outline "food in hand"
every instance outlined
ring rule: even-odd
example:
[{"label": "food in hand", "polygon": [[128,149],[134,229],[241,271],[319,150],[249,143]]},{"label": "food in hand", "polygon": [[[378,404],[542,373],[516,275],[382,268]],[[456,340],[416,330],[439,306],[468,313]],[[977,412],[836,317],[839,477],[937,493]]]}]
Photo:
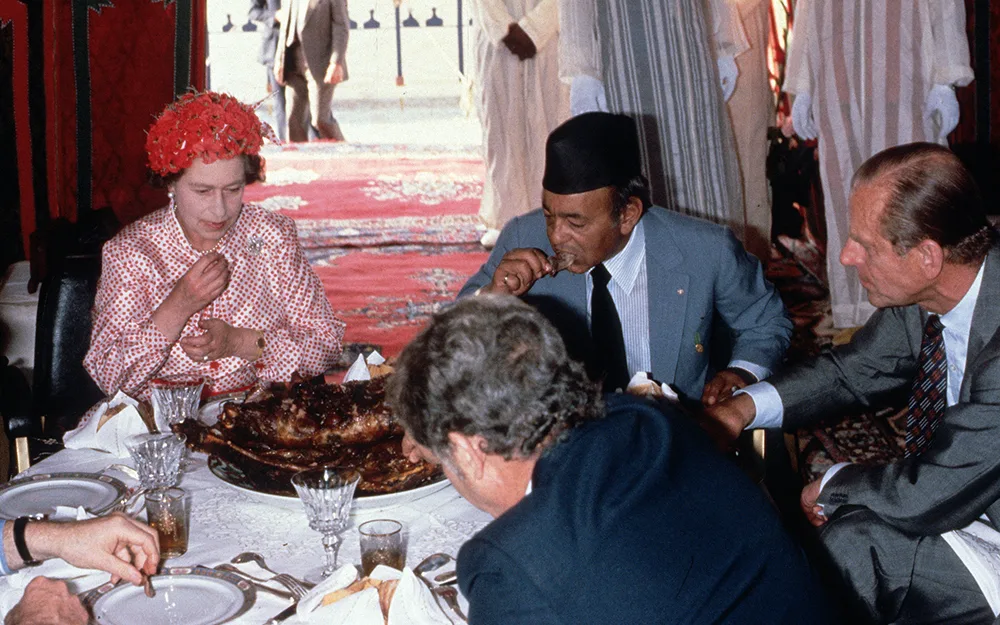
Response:
[{"label": "food in hand", "polygon": [[552,275],[554,275],[560,271],[567,269],[575,262],[575,255],[571,253],[563,251],[558,251],[553,255],[547,258],[548,262],[552,267]]},{"label": "food in hand", "polygon": [[155,597],[156,593],[151,582],[150,576],[140,570],[140,574],[142,577],[142,583],[145,595],[150,598]]}]

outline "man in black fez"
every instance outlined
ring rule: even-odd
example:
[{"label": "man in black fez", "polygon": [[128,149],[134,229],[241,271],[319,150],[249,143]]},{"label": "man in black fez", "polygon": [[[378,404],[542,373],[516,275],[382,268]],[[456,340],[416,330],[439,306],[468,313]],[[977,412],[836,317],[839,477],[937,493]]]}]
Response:
[{"label": "man in black fez", "polygon": [[[547,139],[542,208],[510,221],[503,230],[488,260],[461,290],[460,297],[481,293],[509,293],[562,310],[556,314],[540,307],[559,326],[571,312],[585,320],[593,340],[586,355],[609,392],[624,387],[636,372],[651,372],[654,379],[672,384],[686,402],[714,404],[746,385],[764,379],[779,364],[790,341],[792,327],[774,287],[765,280],[762,268],[727,228],[651,205],[647,181],[641,170],[635,122],[627,116],[596,112],[575,116],[554,130]],[[710,355],[725,354],[719,362],[710,362]],[[728,343],[712,347],[713,340]]]}]

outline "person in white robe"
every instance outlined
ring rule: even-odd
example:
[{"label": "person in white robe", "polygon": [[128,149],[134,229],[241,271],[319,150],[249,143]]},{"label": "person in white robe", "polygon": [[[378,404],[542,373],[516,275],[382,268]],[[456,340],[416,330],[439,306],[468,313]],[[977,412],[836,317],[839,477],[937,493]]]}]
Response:
[{"label": "person in white robe", "polygon": [[769,149],[768,128],[776,124],[776,99],[770,84],[768,65],[768,48],[770,28],[770,0],[730,0],[739,12],[733,28],[738,79],[733,93],[727,103],[736,142],[742,184],[743,202],[744,245],[748,251],[756,256],[766,266],[770,257],[772,216],[771,196],[766,173],[766,163]]},{"label": "person in white robe", "polygon": [[863,325],[874,311],[855,271],[846,269],[837,257],[848,238],[849,207],[848,202],[852,174],[866,159],[888,147],[918,141],[927,141],[947,145],[947,136],[957,125],[960,113],[953,86],[963,86],[972,81],[964,4],[961,0],[798,0],[787,60],[784,90],[796,96],[792,113],[795,132],[804,139],[819,138],[819,158],[827,233],[827,268],[834,327],[847,328]]},{"label": "person in white robe", "polygon": [[643,0],[560,0],[560,77],[571,86],[571,111],[573,115],[598,109],[634,116],[639,129],[643,167],[650,179],[652,198],[657,205],[728,225],[742,238],[744,222],[741,185],[735,143],[725,103],[735,87],[738,71],[734,56],[739,52],[733,24],[734,6],[728,0],[674,0],[668,3]]},{"label": "person in white robe", "polygon": [[509,220],[540,206],[546,140],[550,132],[569,116],[568,89],[559,81],[557,40],[559,24],[557,0],[472,0],[474,53],[476,73],[475,98],[483,131],[483,147],[486,173],[479,215],[487,230],[481,239],[486,248],[492,248],[500,231]]}]

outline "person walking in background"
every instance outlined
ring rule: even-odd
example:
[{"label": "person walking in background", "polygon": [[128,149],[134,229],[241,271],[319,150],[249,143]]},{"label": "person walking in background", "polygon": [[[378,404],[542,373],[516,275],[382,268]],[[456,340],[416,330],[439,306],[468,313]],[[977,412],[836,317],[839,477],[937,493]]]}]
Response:
[{"label": "person walking in background", "polygon": [[279,83],[288,86],[288,139],[294,142],[308,141],[307,125],[310,117],[319,138],[343,141],[344,136],[332,112],[332,101],[336,85],[348,79],[346,52],[349,35],[349,23],[346,0],[287,0],[276,14],[279,24],[277,46],[274,65],[274,74]]},{"label": "person walking in background", "polygon": [[286,100],[283,86],[277,81],[274,71],[275,57],[279,34],[279,23],[275,18],[281,6],[280,0],[251,0],[249,12],[249,18],[254,21],[259,22],[263,27],[261,34],[261,46],[258,60],[266,69],[268,84],[268,93],[273,95],[273,101],[275,120],[274,126],[281,142],[287,140]]},{"label": "person walking in background", "polygon": [[486,172],[480,216],[487,229],[480,242],[489,249],[493,247],[501,229],[511,219],[538,207],[541,200],[545,142],[548,135],[569,113],[567,89],[560,83],[558,69],[558,15],[557,0],[472,0],[471,7],[473,18],[477,108],[483,131],[483,146]]}]

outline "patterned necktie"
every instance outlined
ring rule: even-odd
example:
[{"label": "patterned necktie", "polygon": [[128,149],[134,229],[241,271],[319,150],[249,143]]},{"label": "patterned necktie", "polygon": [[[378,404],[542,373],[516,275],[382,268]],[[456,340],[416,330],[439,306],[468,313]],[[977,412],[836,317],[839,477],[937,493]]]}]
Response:
[{"label": "patterned necktie", "polygon": [[622,328],[618,313],[608,288],[610,274],[603,264],[599,264],[592,269],[593,288],[591,300],[591,332],[599,364],[605,372],[604,387],[605,392],[611,392],[619,388],[625,389],[629,380],[627,363]]},{"label": "patterned necktie", "polygon": [[905,445],[907,457],[921,455],[930,444],[933,434],[939,425],[946,409],[947,375],[947,361],[942,333],[943,327],[937,315],[930,315],[927,320],[918,361],[918,369],[908,404]]}]

